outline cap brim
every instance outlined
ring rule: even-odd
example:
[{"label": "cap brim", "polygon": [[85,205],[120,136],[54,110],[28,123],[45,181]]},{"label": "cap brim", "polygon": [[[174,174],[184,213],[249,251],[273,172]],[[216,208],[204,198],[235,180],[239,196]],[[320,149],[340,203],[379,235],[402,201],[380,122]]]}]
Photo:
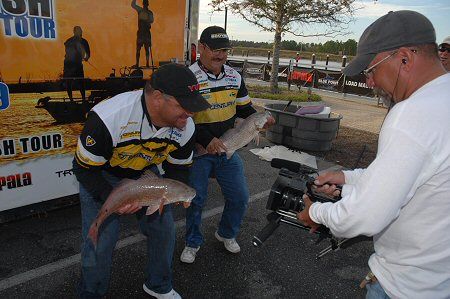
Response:
[{"label": "cap brim", "polygon": [[343,72],[346,76],[353,76],[358,74],[368,67],[369,63],[370,64],[377,54],[371,54],[358,55],[353,59],[351,61],[344,69]]},{"label": "cap brim", "polygon": [[199,112],[208,109],[211,105],[206,101],[202,95],[198,94],[194,95],[196,96],[184,97],[178,97],[177,99],[180,105],[186,110],[192,112]]}]

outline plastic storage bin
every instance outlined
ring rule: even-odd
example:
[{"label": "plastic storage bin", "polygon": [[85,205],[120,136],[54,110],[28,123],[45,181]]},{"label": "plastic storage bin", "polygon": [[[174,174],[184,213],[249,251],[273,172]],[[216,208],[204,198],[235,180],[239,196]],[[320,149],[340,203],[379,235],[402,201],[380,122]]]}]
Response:
[{"label": "plastic storage bin", "polygon": [[283,111],[286,105],[282,104],[269,104],[264,107],[265,110],[270,111],[272,115],[276,120],[276,124],[269,128],[266,133],[266,137],[269,141],[302,150],[317,151],[327,151],[331,149],[332,141],[336,138],[342,116],[338,114],[330,112],[327,108],[324,113],[318,114],[298,115],[294,113],[301,107],[296,105],[292,105],[287,107],[286,111]]}]

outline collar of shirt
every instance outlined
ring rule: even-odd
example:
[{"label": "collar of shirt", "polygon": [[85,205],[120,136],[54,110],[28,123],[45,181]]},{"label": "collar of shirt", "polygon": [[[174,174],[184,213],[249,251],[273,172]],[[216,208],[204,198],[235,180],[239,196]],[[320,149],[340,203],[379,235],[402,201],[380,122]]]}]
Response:
[{"label": "collar of shirt", "polygon": [[207,75],[209,79],[214,80],[221,80],[225,75],[224,65],[223,67],[222,65],[221,71],[217,76],[211,72],[202,64],[200,60],[198,60],[198,64],[201,70]]},{"label": "collar of shirt", "polygon": [[142,127],[142,123],[145,116],[146,117],[149,123],[155,130],[156,131],[160,129],[161,128],[156,126],[152,123],[150,115],[148,111],[145,99],[145,90],[143,90],[141,98],[141,101],[143,112],[142,120],[141,125]]}]

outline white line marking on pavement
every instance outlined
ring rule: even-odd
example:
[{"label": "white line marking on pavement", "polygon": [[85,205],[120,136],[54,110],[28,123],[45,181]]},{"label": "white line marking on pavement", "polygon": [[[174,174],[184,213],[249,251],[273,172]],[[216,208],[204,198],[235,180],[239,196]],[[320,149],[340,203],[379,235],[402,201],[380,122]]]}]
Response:
[{"label": "white line marking on pavement", "polygon": [[[0,292],[7,289],[54,272],[58,271],[76,264],[80,262],[81,254],[77,254],[45,265],[5,279],[0,281]],[[119,241],[116,246],[116,250],[139,242],[145,240],[145,236],[140,234],[128,237]],[[202,219],[208,218],[217,215],[223,211],[224,206],[219,206],[202,213]],[[248,202],[253,202],[268,196],[271,190],[267,190],[251,196]],[[182,219],[175,222],[176,229],[185,226],[185,220]]]}]

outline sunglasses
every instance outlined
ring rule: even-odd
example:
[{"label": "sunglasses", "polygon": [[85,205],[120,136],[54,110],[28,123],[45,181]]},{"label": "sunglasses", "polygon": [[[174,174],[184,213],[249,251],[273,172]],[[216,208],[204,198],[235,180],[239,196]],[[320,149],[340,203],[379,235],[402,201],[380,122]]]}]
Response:
[{"label": "sunglasses", "polygon": [[450,47],[447,47],[442,45],[438,48],[439,52],[445,52],[445,50],[448,54],[450,51]]},{"label": "sunglasses", "polygon": [[204,44],[203,45],[207,48],[215,55],[220,54],[218,53],[223,54],[227,54],[229,50],[230,49],[218,49],[212,50],[208,45]]}]

